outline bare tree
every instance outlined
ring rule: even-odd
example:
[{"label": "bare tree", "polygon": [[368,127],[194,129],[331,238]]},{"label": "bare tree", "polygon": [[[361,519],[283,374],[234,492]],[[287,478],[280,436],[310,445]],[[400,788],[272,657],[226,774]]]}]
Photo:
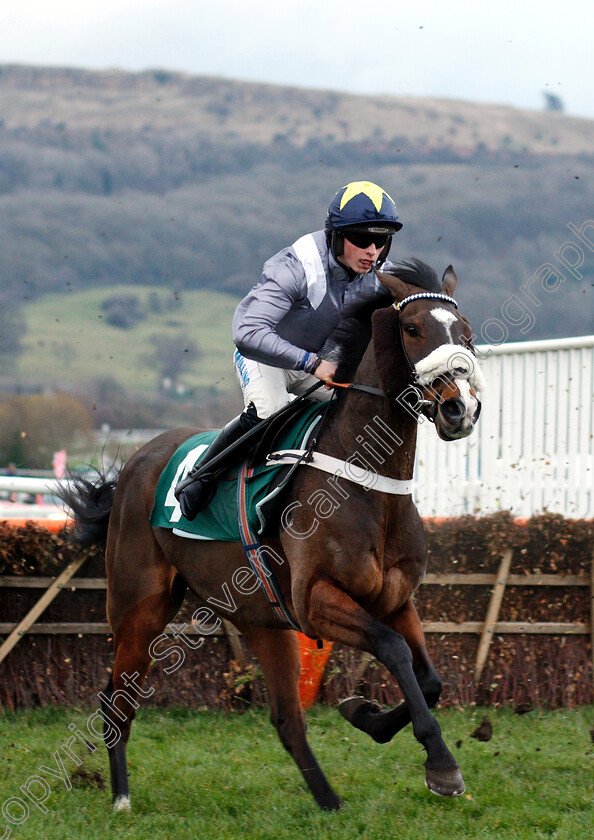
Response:
[{"label": "bare tree", "polygon": [[150,337],[150,341],[155,347],[155,351],[147,357],[147,361],[155,366],[160,376],[160,382],[168,378],[174,383],[183,370],[200,357],[200,351],[194,342],[188,340],[182,336],[171,336],[164,334],[154,334]]}]

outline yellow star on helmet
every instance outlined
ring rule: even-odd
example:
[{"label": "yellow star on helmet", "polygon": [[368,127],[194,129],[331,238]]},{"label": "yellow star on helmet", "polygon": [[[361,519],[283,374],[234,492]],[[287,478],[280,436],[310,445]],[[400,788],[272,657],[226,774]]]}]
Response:
[{"label": "yellow star on helmet", "polygon": [[372,182],[362,181],[358,181],[347,184],[340,203],[340,211],[354,197],[362,193],[366,195],[372,202],[379,213],[380,213],[384,194],[388,195],[382,188]]}]

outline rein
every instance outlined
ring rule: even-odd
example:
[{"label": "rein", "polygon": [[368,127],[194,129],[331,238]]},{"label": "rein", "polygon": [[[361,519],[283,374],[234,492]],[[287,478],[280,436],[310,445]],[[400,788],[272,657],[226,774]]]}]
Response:
[{"label": "rein", "polygon": [[[342,383],[332,382],[332,387],[344,388],[348,390],[356,390],[376,396],[384,397],[390,399],[398,399],[393,397],[388,397],[385,392],[381,389],[356,383]],[[413,385],[418,395],[419,399],[417,405],[421,408],[426,408],[432,405],[433,401],[422,398],[422,390],[417,385]],[[414,369],[410,372],[414,373]],[[432,422],[431,418],[427,418]]]},{"label": "rein", "polygon": [[385,392],[381,389],[370,386],[361,385],[356,383],[343,383],[331,382],[332,387],[338,387],[353,390],[357,390],[372,394],[377,396],[386,397]]}]

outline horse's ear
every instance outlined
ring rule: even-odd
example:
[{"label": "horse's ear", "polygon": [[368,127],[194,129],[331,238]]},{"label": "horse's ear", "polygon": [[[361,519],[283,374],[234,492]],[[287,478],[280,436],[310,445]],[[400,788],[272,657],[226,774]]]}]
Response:
[{"label": "horse's ear", "polygon": [[381,272],[376,269],[375,272],[377,278],[391,293],[397,302],[401,301],[411,293],[409,285],[394,275]]},{"label": "horse's ear", "polygon": [[442,280],[442,292],[448,296],[452,297],[457,284],[457,276],[452,265],[449,265],[444,272]]}]

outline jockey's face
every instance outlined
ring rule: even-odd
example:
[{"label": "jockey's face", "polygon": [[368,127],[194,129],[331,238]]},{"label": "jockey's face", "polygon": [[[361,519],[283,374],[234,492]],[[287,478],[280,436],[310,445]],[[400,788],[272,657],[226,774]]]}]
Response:
[{"label": "jockey's face", "polygon": [[371,242],[364,248],[358,247],[348,240],[346,233],[344,239],[343,254],[338,257],[338,261],[358,274],[364,274],[371,271],[382,251],[385,244],[377,245]]}]

